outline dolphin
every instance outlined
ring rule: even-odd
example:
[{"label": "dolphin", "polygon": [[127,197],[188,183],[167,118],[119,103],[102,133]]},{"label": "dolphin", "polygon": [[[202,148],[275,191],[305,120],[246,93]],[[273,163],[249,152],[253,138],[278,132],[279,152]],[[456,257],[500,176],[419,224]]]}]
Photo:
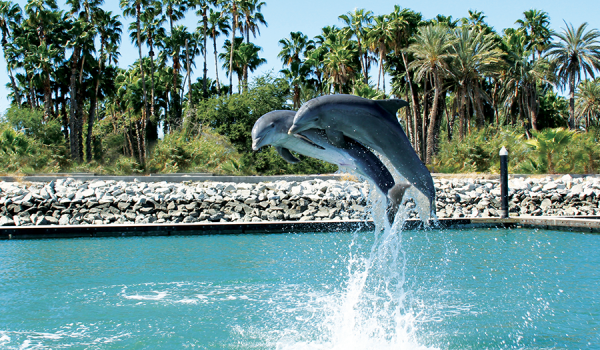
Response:
[{"label": "dolphin", "polygon": [[428,199],[429,208],[427,214],[435,215],[435,189],[430,172],[421,161],[412,147],[396,116],[397,110],[409,104],[405,101],[399,99],[379,100],[372,100],[350,95],[337,94],[318,97],[306,102],[297,112],[292,126],[287,133],[296,134],[312,129],[320,129],[324,130],[330,142],[335,146],[341,148],[347,147],[348,139],[355,140],[385,156],[400,175],[404,178]]},{"label": "dolphin", "polygon": [[276,110],[261,116],[255,123],[252,130],[252,149],[255,151],[266,145],[273,145],[281,156],[290,163],[296,163],[300,161],[289,151],[291,150],[308,157],[316,158],[337,165],[341,168],[356,172],[372,180],[378,188],[388,199],[388,204],[393,216],[403,197],[405,191],[410,185],[406,183],[396,184],[394,178],[379,158],[368,149],[356,141],[349,139],[345,140],[345,148],[338,148],[333,145],[322,130],[312,129],[293,135],[287,134],[292,124],[296,114],[294,111]]}]

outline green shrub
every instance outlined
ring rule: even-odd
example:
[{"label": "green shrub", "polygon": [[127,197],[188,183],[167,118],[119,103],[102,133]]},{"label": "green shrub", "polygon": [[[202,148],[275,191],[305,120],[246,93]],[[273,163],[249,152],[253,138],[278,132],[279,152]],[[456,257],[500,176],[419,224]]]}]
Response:
[{"label": "green shrub", "polygon": [[4,123],[0,125],[0,166],[3,173],[10,174],[14,173],[19,174],[27,174],[39,172],[49,173],[58,172],[66,162],[59,153],[20,131],[16,131],[10,124]]},{"label": "green shrub", "polygon": [[463,173],[480,172],[499,173],[499,152],[502,147],[506,147],[509,152],[509,167],[511,171],[518,171],[521,162],[527,157],[526,154],[529,150],[523,142],[524,132],[521,128],[509,127],[497,128],[489,126],[488,127],[474,130],[461,141],[456,136],[450,143],[447,139],[447,133],[442,133],[439,150],[433,161],[433,169],[435,172],[448,173]]},{"label": "green shrub", "polygon": [[166,135],[163,140],[159,140],[153,149],[147,163],[148,172],[166,173],[189,172],[207,172],[218,173],[241,174],[241,169],[231,166],[231,164],[239,164],[240,160],[240,156],[226,139],[222,136],[212,132],[202,132],[201,135],[189,136],[184,132],[180,131]]},{"label": "green shrub", "polygon": [[11,106],[3,115],[3,119],[11,125],[17,130],[22,132],[27,136],[35,139],[44,145],[61,146],[66,144],[60,121],[55,119],[44,120],[44,115],[42,110],[38,110],[22,107]]}]

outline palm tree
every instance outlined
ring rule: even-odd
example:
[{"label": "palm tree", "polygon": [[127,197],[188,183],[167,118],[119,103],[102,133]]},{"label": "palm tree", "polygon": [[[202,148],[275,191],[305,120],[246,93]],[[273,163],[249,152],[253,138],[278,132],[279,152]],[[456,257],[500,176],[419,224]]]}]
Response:
[{"label": "palm tree", "polygon": [[434,18],[432,20],[432,24],[442,24],[447,26],[448,28],[453,29],[457,28],[460,21],[459,19],[453,19],[452,16],[447,16],[440,14],[439,14]]},{"label": "palm tree", "polygon": [[575,128],[575,92],[576,84],[581,80],[582,72],[585,77],[589,76],[594,78],[596,70],[600,69],[600,32],[595,29],[586,31],[588,24],[583,22],[576,30],[571,23],[570,25],[565,23],[567,28],[561,33],[554,34],[559,39],[550,45],[547,56],[551,58],[558,68],[557,74],[563,87],[568,82],[570,91],[569,104],[569,126],[571,129]]},{"label": "palm tree", "polygon": [[[135,17],[135,24],[137,44],[139,52],[139,67],[142,85],[143,102],[144,108],[142,114],[141,132],[142,138],[145,134],[146,130],[147,119],[150,113],[147,97],[147,93],[143,63],[141,29],[141,25],[142,7],[146,7],[148,4],[147,0],[120,0],[120,6],[123,10],[124,16]],[[146,156],[145,151],[146,147],[142,147],[142,155],[140,161],[143,167],[145,165],[145,160]],[[143,144],[145,145],[145,140]]]},{"label": "palm tree", "polygon": [[[203,40],[203,45],[201,45],[202,51],[202,55],[204,60],[203,71],[203,95],[205,99],[208,95],[207,84],[207,55],[206,51],[207,47],[208,31],[208,25],[209,17],[208,11],[211,4],[214,5],[216,4],[216,0],[193,0],[192,3],[195,7],[197,4],[201,8],[195,13],[203,18],[197,23],[202,25],[202,29],[201,36]],[[190,87],[191,85],[191,76],[190,78]]]},{"label": "palm tree", "polygon": [[586,129],[589,130],[593,119],[596,118],[596,125],[600,120],[600,79],[588,80],[583,81],[579,84],[577,93],[576,94],[576,114],[586,118]]},{"label": "palm tree", "polygon": [[550,20],[547,12],[534,9],[524,11],[524,19],[519,19],[514,23],[520,25],[528,40],[528,43],[526,49],[532,53],[533,60],[535,61],[535,52],[537,51],[539,57],[541,57],[543,52],[544,52],[550,43],[551,35],[551,31],[549,28]]},{"label": "palm tree", "polygon": [[169,36],[164,36],[161,41],[161,45],[164,51],[164,54],[171,57],[172,61],[172,88],[170,91],[171,96],[170,109],[171,113],[170,122],[176,125],[181,125],[181,97],[179,92],[183,90],[179,82],[180,80],[180,72],[182,68],[182,62],[186,62],[185,53],[181,49],[185,44],[185,40],[191,38],[191,33],[188,32],[187,27],[178,24],[173,30]]},{"label": "palm tree", "polygon": [[21,100],[20,93],[15,80],[12,70],[13,65],[9,57],[10,53],[9,42],[13,42],[12,33],[14,29],[19,26],[22,20],[22,11],[18,4],[14,4],[9,1],[0,1],[0,30],[2,33],[1,43],[7,64],[7,69],[14,95],[16,104],[20,106]]},{"label": "palm tree", "polygon": [[67,16],[64,20],[71,21],[71,26],[68,31],[69,40],[67,46],[72,48],[73,52],[70,59],[70,76],[69,89],[70,103],[69,120],[71,157],[78,162],[83,161],[83,109],[84,103],[83,99],[85,88],[83,82],[83,71],[90,65],[85,63],[93,62],[94,58],[96,31],[95,22],[96,16],[103,2],[102,0],[68,0],[67,2],[71,7]]},{"label": "palm tree", "polygon": [[187,10],[187,5],[189,1],[187,0],[162,0],[162,5],[164,8],[165,14],[169,21],[170,30],[172,33],[174,26],[174,22],[184,18]]},{"label": "palm tree", "polygon": [[243,27],[244,36],[246,40],[246,44],[249,44],[250,33],[252,33],[254,38],[260,33],[259,25],[263,25],[268,28],[268,25],[261,11],[263,6],[266,6],[266,3],[260,0],[242,0],[240,5],[243,16],[243,23],[240,28],[241,30]]},{"label": "palm tree", "polygon": [[[238,58],[236,54],[243,43],[243,38],[237,36],[235,39],[234,45],[231,45],[229,39],[225,40],[223,47],[224,52],[223,52],[218,55],[220,60],[224,62],[222,67],[229,78],[230,82],[230,95],[232,94],[233,86],[232,84],[233,78],[232,79],[234,72],[238,78],[238,92],[241,93],[241,87],[242,89],[241,80],[243,75],[243,71]],[[231,52],[233,46],[233,55]],[[233,61],[230,60],[233,56]]]},{"label": "palm tree", "polygon": [[429,121],[427,136],[426,159],[426,164],[430,164],[433,154],[436,136],[434,134],[440,99],[442,94],[443,82],[444,75],[448,72],[449,68],[448,62],[451,56],[448,49],[453,45],[455,40],[449,33],[448,27],[443,25],[438,24],[420,28],[418,33],[415,38],[415,43],[409,47],[409,51],[415,56],[415,60],[408,67],[415,72],[415,76],[418,81],[422,81],[426,79],[433,80],[434,92],[434,97],[429,117]]},{"label": "palm tree", "polygon": [[114,15],[109,11],[100,10],[96,15],[95,21],[97,25],[98,32],[100,36],[100,53],[98,59],[99,64],[95,82],[94,92],[90,104],[90,112],[88,118],[88,126],[86,144],[86,159],[89,163],[92,159],[92,138],[93,124],[95,119],[96,105],[98,98],[99,90],[105,64],[112,61],[116,62],[118,55],[118,48],[121,38],[122,28],[122,24],[119,20],[119,15]]},{"label": "palm tree", "polygon": [[[266,28],[268,25],[264,18],[263,14],[260,12],[263,6],[266,6],[266,3],[260,0],[242,0],[240,8],[243,15],[243,22],[240,27],[243,28],[244,36],[246,40],[246,45],[250,45],[250,32],[255,39],[258,33],[259,35],[260,33],[259,25],[264,25]],[[249,67],[248,65],[244,65],[243,79],[244,89],[246,89],[248,84],[248,71]],[[250,51],[253,51],[250,49],[246,49]]]},{"label": "palm tree", "polygon": [[314,42],[308,39],[306,35],[300,32],[290,32],[290,38],[281,39],[279,42],[283,47],[278,56],[283,62],[284,69],[280,71],[288,80],[292,88],[292,100],[294,109],[299,108],[302,94],[302,88],[308,81],[308,77],[311,73],[312,64],[306,64],[307,56],[311,50],[315,50]]},{"label": "palm tree", "polygon": [[300,108],[301,102],[302,90],[302,86],[306,83],[307,77],[310,72],[310,66],[302,63],[301,61],[293,61],[289,66],[289,68],[280,71],[290,83],[292,87],[292,96],[293,108],[296,109]]},{"label": "palm tree", "polygon": [[[190,114],[193,108],[191,75],[192,71],[191,65],[196,66],[194,62],[196,57],[201,53],[202,49],[202,35],[199,27],[196,32],[192,33],[187,33],[184,40],[185,44],[186,75],[184,79],[184,85],[186,80],[188,81],[188,103],[189,109],[188,111]],[[205,96],[204,91],[203,92],[203,96]],[[203,86],[204,84],[204,78],[203,81]]]},{"label": "palm tree", "polygon": [[224,12],[217,11],[213,11],[213,9],[210,9],[209,18],[208,16],[209,29],[210,35],[213,40],[213,46],[215,62],[216,84],[217,93],[220,97],[221,93],[221,88],[219,80],[218,71],[218,62],[216,40],[222,33],[225,37],[230,29],[229,23],[229,19]]},{"label": "palm tree", "polygon": [[383,90],[385,94],[385,77],[384,64],[385,58],[395,38],[394,28],[388,16],[385,15],[375,16],[373,25],[369,27],[367,32],[369,45],[371,51],[379,55],[379,70],[377,84],[376,88],[379,89],[381,76],[383,79]]},{"label": "palm tree", "polygon": [[410,44],[413,37],[422,21],[421,13],[417,13],[408,9],[403,9],[399,6],[395,4],[394,10],[389,16],[394,35],[394,39],[391,47],[395,56],[400,56],[404,70],[406,79],[406,84],[410,93],[411,110],[413,119],[412,124],[412,145],[419,154],[421,149],[420,144],[419,135],[422,135],[420,115],[419,97],[413,83],[412,73],[409,69],[408,58],[406,54],[406,50]]},{"label": "palm tree", "polygon": [[285,38],[280,40],[279,43],[283,47],[278,55],[278,56],[283,62],[283,66],[289,66],[295,62],[302,62],[306,56],[306,52],[315,48],[313,40],[309,40],[307,36],[301,32],[290,32],[290,38]]},{"label": "palm tree", "polygon": [[[466,101],[468,95],[473,102],[475,108],[479,127],[483,126],[484,120],[482,99],[486,94],[482,86],[482,80],[486,77],[490,76],[496,72],[503,61],[502,59],[503,53],[496,47],[494,34],[487,34],[483,31],[481,31],[465,26],[454,30],[454,35],[457,39],[452,47],[449,48],[452,58],[451,73],[457,84],[457,97],[459,100]],[[461,118],[464,118],[464,113],[461,113]],[[464,112],[464,108],[460,108],[461,112]]]},{"label": "palm tree", "polygon": [[247,93],[248,87],[248,72],[254,72],[258,67],[267,62],[266,59],[259,57],[258,53],[263,50],[262,48],[251,43],[244,43],[239,46],[237,56],[238,54],[239,65],[241,65],[243,78],[242,81],[243,87],[243,91]]},{"label": "palm tree", "polygon": [[366,34],[366,27],[371,24],[373,17],[373,12],[362,9],[355,9],[354,12],[348,12],[338,17],[348,26],[348,34],[347,39],[350,39],[353,35],[356,39],[358,44],[357,50],[361,66],[361,71],[364,77],[364,83],[368,85],[367,57],[368,53],[366,50],[363,54],[363,43],[367,41]]},{"label": "palm tree", "polygon": [[48,36],[55,17],[51,15],[54,10],[59,10],[55,0],[30,0],[25,7],[25,11],[28,16],[28,20],[32,28],[36,28],[40,47],[35,49],[38,55],[38,65],[42,70],[44,74],[43,82],[44,96],[44,117],[49,119],[52,109],[51,91],[50,80],[51,82],[52,55],[56,53],[56,49],[51,47]]},{"label": "palm tree", "polygon": [[229,50],[229,65],[228,70],[229,74],[230,96],[233,92],[232,86],[233,82],[233,76],[231,72],[235,71],[234,70],[234,55],[235,49],[234,44],[236,44],[235,34],[237,29],[241,29],[239,30],[242,31],[242,25],[239,21],[239,4],[241,0],[225,0],[223,3],[224,8],[230,16],[232,20],[231,31],[231,39],[227,41],[230,45]]},{"label": "palm tree", "polygon": [[325,54],[323,64],[324,73],[329,77],[329,82],[333,87],[335,91],[336,84],[338,87],[338,92],[343,94],[343,87],[352,79],[353,79],[356,73],[360,69],[356,49],[350,42],[345,42],[342,37],[330,46],[330,51]]},{"label": "palm tree", "polygon": [[[259,57],[258,52],[262,50],[261,48],[253,44],[254,43],[247,44],[243,42],[243,38],[236,37],[235,45],[232,45],[226,39],[224,46],[225,52],[218,55],[221,60],[226,61],[228,57],[232,56],[229,51],[232,46],[234,47],[234,56],[233,65],[230,65],[227,61],[223,66],[230,78],[230,82],[234,71],[238,77],[238,90],[240,94],[243,91],[247,91],[247,84],[246,86],[247,77],[243,74],[248,71],[252,72],[262,64],[266,63],[265,59]],[[233,71],[229,71],[229,67],[232,67]]]},{"label": "palm tree", "polygon": [[538,85],[541,83],[553,83],[553,76],[549,64],[546,59],[539,59],[534,61],[529,59],[530,51],[526,49],[528,41],[524,33],[518,31],[511,33],[507,32],[504,37],[502,43],[506,51],[506,64],[502,73],[503,86],[502,91],[505,98],[505,105],[509,111],[516,100],[521,116],[529,119],[533,130],[538,130],[538,118],[540,103],[538,93]]},{"label": "palm tree", "polygon": [[[145,8],[140,17],[142,24],[141,42],[147,44],[149,49],[150,65],[151,89],[149,105],[150,107],[150,118],[153,118],[155,114],[155,77],[154,58],[155,54],[154,50],[156,43],[166,36],[166,32],[163,26],[165,18],[162,14],[162,9],[159,2],[155,2]],[[137,26],[132,22],[129,27],[131,43],[135,43],[138,37]]]}]

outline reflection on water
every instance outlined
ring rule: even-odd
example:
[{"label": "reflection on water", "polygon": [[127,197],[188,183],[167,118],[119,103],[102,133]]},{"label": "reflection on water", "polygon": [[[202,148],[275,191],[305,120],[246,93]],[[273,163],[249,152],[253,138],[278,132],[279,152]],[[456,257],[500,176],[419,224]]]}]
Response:
[{"label": "reflection on water", "polygon": [[0,349],[120,348],[275,349],[410,349],[428,348],[455,349],[507,348],[528,349],[570,348],[594,349],[600,341],[600,236],[551,231],[516,230],[420,231],[401,232],[394,227],[369,233],[298,234],[15,241],[0,242]]}]

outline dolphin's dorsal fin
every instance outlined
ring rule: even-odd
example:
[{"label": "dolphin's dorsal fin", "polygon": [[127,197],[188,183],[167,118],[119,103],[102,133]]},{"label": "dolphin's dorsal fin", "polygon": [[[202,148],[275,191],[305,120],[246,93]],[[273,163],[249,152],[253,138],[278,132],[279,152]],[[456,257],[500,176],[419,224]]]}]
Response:
[{"label": "dolphin's dorsal fin", "polygon": [[289,163],[295,164],[296,163],[300,162],[300,160],[294,156],[293,156],[289,150],[289,149],[281,147],[276,147],[276,149],[280,156]]},{"label": "dolphin's dorsal fin", "polygon": [[346,148],[347,146],[343,133],[337,130],[332,129],[328,127],[325,131],[328,139],[333,145],[339,148]]},{"label": "dolphin's dorsal fin", "polygon": [[375,103],[388,112],[396,119],[397,111],[401,108],[409,105],[406,101],[399,99],[389,99],[387,100],[374,100]]}]

